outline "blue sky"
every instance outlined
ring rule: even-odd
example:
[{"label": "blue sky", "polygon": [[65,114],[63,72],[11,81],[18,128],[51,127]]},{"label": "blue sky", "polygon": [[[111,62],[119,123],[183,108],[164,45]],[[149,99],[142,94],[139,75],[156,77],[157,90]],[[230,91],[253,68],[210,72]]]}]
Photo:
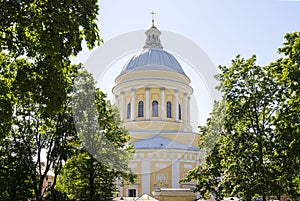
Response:
[{"label": "blue sky", "polygon": [[288,32],[300,31],[300,1],[259,0],[155,0],[100,0],[99,24],[101,36],[106,41],[123,33],[136,30],[147,29],[151,23],[151,17],[150,13],[153,9],[156,13],[155,18],[155,23],[160,30],[167,30],[178,33],[190,39],[199,45],[209,56],[215,65],[229,65],[231,60],[238,54],[248,57],[255,53],[258,58],[258,64],[264,65],[277,58],[276,49],[281,46],[284,34]]},{"label": "blue sky", "polygon": [[[99,22],[100,35],[105,42],[125,33],[137,30],[145,30],[150,27],[152,17],[150,13],[152,10],[156,13],[155,18],[155,24],[161,31],[165,30],[177,33],[191,40],[199,46],[208,55],[215,66],[222,65],[229,66],[232,59],[238,54],[247,58],[254,54],[257,54],[257,64],[262,65],[266,65],[270,62],[278,58],[277,49],[282,46],[284,34],[288,32],[300,31],[300,0],[291,1],[269,0],[150,0],[99,0],[100,9],[98,18]],[[74,61],[84,63],[92,52],[88,52],[86,49],[78,55]],[[203,117],[199,122],[203,124],[211,108],[212,104],[207,103],[211,100],[205,100],[203,105],[207,105],[206,110],[201,112]],[[110,80],[114,80],[114,74],[105,76]],[[167,51],[169,47],[164,47]],[[120,66],[120,72],[123,66]]]}]

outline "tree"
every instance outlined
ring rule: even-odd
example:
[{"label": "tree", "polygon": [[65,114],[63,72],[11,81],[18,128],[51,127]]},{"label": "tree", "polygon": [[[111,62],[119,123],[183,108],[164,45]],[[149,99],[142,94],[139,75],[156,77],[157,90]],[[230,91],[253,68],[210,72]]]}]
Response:
[{"label": "tree", "polygon": [[300,81],[300,32],[293,33],[289,33],[285,35],[285,41],[282,48],[277,51],[285,56],[272,63],[268,66],[268,70],[274,74],[274,78],[280,92],[280,97],[279,108],[275,120],[276,124],[275,135],[276,142],[281,146],[277,147],[274,157],[277,158],[277,164],[280,175],[277,180],[284,188],[286,193],[294,198],[300,197],[300,174],[299,176],[300,168],[300,123],[300,89],[299,85]]},{"label": "tree", "polygon": [[14,106],[16,103],[16,98],[14,92],[14,85],[16,78],[17,71],[19,66],[27,65],[26,61],[19,59],[12,62],[9,55],[4,53],[0,53],[0,63],[1,69],[0,78],[1,82],[0,89],[0,107],[1,115],[0,154],[0,179],[3,185],[0,188],[0,196],[1,200],[25,200],[25,197],[29,197],[33,196],[32,190],[34,185],[31,179],[35,172],[30,168],[31,162],[27,160],[25,145],[19,142],[19,147],[15,146],[14,140],[12,136],[12,126],[14,119]]},{"label": "tree", "polygon": [[1,51],[6,50],[16,54],[16,56],[23,55],[40,60],[52,56],[57,62],[67,58],[71,55],[75,55],[82,50],[82,41],[85,40],[88,47],[91,48],[100,43],[100,39],[96,20],[99,8],[97,4],[98,0],[75,1],[61,0],[46,1],[44,0],[30,0],[32,1],[16,0],[12,1],[8,0],[3,0],[0,4],[0,37]]},{"label": "tree", "polygon": [[206,126],[199,126],[199,148],[206,154],[205,161],[205,166],[200,165],[192,170],[190,170],[184,178],[179,181],[182,182],[189,182],[193,180],[197,181],[196,185],[195,192],[199,192],[204,199],[209,199],[212,195],[218,200],[223,200],[224,195],[220,181],[223,172],[221,164],[221,157],[219,151],[221,145],[220,138],[226,134],[225,130],[223,124],[224,124],[225,112],[224,102],[215,102],[211,113],[211,117],[207,119]]},{"label": "tree", "polygon": [[90,75],[84,71],[80,73],[77,79],[78,82],[74,90],[73,107],[73,112],[75,116],[77,127],[77,131],[79,131],[81,146],[77,148],[73,155],[64,166],[62,174],[59,177],[59,182],[58,189],[66,193],[70,199],[79,200],[107,200],[112,198],[113,194],[116,190],[116,180],[121,177],[133,182],[134,176],[128,168],[129,154],[132,153],[132,146],[126,146],[129,139],[128,131],[123,126],[116,108],[110,105],[109,101],[106,100],[106,95],[98,89],[94,88],[95,83]]},{"label": "tree", "polygon": [[[82,42],[86,41],[87,47],[92,48],[101,42],[96,21],[98,6],[96,0],[78,1],[41,1],[5,0],[0,2],[0,67],[0,80],[1,84],[0,89],[0,180],[7,185],[1,186],[0,198],[6,200],[27,200],[34,197],[38,200],[42,199],[43,190],[42,183],[50,168],[54,168],[55,174],[59,173],[63,161],[67,160],[70,144],[77,137],[73,137],[75,129],[69,104],[71,90],[78,66],[70,64],[69,56],[76,55],[82,48]],[[45,153],[46,161],[41,160],[44,151]]]},{"label": "tree", "polygon": [[279,49],[279,53],[283,53],[285,56],[265,67],[255,66],[255,55],[247,60],[238,56],[232,62],[231,67],[220,66],[221,73],[215,77],[220,81],[219,91],[223,92],[222,100],[215,107],[205,126],[200,128],[201,142],[200,147],[208,143],[206,141],[219,135],[214,147],[209,149],[205,164],[189,172],[183,181],[189,181],[194,179],[198,182],[196,190],[200,192],[204,197],[208,197],[212,194],[216,195],[218,199],[226,195],[236,195],[241,196],[248,200],[257,196],[262,196],[264,200],[269,196],[280,195],[284,193],[295,199],[299,194],[299,147],[300,143],[299,132],[299,83],[300,33],[286,34],[284,47]]},{"label": "tree", "polygon": [[62,167],[62,162],[67,160],[69,152],[71,148],[70,144],[76,136],[76,132],[71,112],[70,97],[73,82],[78,66],[70,65],[66,66],[69,72],[68,76],[70,80],[66,85],[69,98],[65,100],[63,106],[58,105],[57,112],[53,115],[47,115],[44,113],[45,105],[38,102],[41,95],[40,89],[44,83],[39,79],[39,75],[34,71],[35,65],[26,59],[19,58],[12,61],[8,54],[2,53],[0,62],[1,66],[3,79],[7,85],[1,85],[1,106],[2,112],[9,111],[9,115],[1,120],[2,125],[11,125],[3,128],[1,134],[0,161],[2,165],[0,177],[7,185],[1,186],[1,198],[8,200],[26,200],[34,196],[38,201],[43,196],[44,190],[43,183],[50,169],[52,169],[57,175]]},{"label": "tree", "polygon": [[[7,0],[3,0],[0,4],[0,51],[8,53],[12,61],[16,58],[22,58],[26,57],[34,63],[31,70],[41,82],[39,90],[39,96],[35,97],[44,107],[43,112],[47,115],[53,115],[59,110],[66,98],[66,86],[69,81],[69,69],[65,67],[70,64],[69,56],[75,55],[82,50],[82,42],[86,41],[87,47],[92,48],[101,42],[96,21],[98,9],[97,0],[77,1],[55,1],[35,0],[29,1],[17,0],[13,1]],[[12,104],[6,104],[3,110],[11,113],[12,109]],[[8,126],[8,121],[0,126]]]},{"label": "tree", "polygon": [[225,122],[226,136],[222,141],[221,151],[223,156],[222,164],[225,172],[222,176],[222,181],[227,192],[236,195],[240,195],[246,198],[251,198],[257,194],[266,199],[266,196],[278,191],[278,184],[274,181],[276,177],[276,168],[272,162],[271,158],[273,155],[274,147],[278,146],[274,141],[274,125],[273,118],[276,113],[278,101],[278,92],[276,83],[273,81],[272,76],[265,68],[255,65],[255,56],[247,60],[242,59],[238,56],[232,63],[231,68],[220,67],[222,73],[216,77],[221,82],[220,89],[224,94],[223,98],[226,103],[226,118]]}]

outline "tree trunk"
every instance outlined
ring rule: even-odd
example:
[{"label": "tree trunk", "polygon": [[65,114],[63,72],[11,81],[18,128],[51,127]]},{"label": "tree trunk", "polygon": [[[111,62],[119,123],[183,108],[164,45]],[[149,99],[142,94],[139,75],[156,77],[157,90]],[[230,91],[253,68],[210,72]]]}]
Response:
[{"label": "tree trunk", "polygon": [[94,161],[93,157],[90,154],[89,167],[89,173],[90,171],[89,180],[89,184],[90,196],[89,200],[93,200],[95,195],[95,191],[94,176],[95,175],[93,163]]}]

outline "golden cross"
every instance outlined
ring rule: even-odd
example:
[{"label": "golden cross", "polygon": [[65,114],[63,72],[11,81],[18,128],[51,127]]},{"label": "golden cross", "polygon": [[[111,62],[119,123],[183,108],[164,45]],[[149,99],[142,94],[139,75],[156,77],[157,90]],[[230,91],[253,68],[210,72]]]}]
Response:
[{"label": "golden cross", "polygon": [[154,26],[154,15],[157,14],[153,11],[149,13],[152,15],[152,26]]}]

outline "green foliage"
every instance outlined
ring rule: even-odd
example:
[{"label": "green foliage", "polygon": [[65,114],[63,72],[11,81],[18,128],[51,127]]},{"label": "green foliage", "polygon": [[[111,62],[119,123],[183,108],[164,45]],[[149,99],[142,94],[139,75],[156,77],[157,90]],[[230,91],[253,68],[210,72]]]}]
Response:
[{"label": "green foliage", "polygon": [[16,78],[18,67],[24,65],[28,65],[26,61],[20,59],[13,61],[9,55],[4,53],[0,53],[0,65],[1,67],[0,80],[0,128],[0,180],[2,183],[0,187],[0,200],[24,200],[24,197],[31,197],[33,194],[32,190],[33,188],[33,183],[31,178],[34,177],[34,172],[30,168],[32,161],[27,159],[27,151],[22,143],[17,146],[13,145],[17,143],[13,141],[11,130],[14,118],[13,116],[14,110],[14,106],[16,102],[16,98],[14,94],[14,85]]},{"label": "green foliage", "polygon": [[300,63],[300,33],[286,34],[284,46],[278,50],[286,56],[265,67],[255,65],[256,57],[252,57],[247,60],[238,56],[232,61],[231,67],[220,66],[221,73],[215,77],[220,81],[219,90],[224,94],[221,101],[215,105],[212,113],[205,126],[200,127],[200,147],[208,150],[205,164],[189,172],[183,181],[197,180],[197,186],[196,191],[200,192],[203,197],[207,198],[214,194],[219,201],[225,195],[241,196],[248,200],[261,195],[264,199],[268,196],[280,195],[285,193],[295,199],[299,194],[299,172],[300,162],[299,149],[300,145],[299,112],[300,104],[299,99]]},{"label": "green foliage", "polygon": [[30,57],[44,57],[49,56],[54,57],[60,60],[67,58],[71,55],[75,55],[82,50],[82,41],[85,40],[90,49],[100,42],[96,20],[99,8],[97,4],[97,0],[83,0],[77,1],[71,0],[54,0],[50,1],[44,0],[30,0],[32,1],[16,0],[12,1],[8,0],[3,0],[0,5],[1,9],[0,22],[0,37],[1,51],[6,50],[16,53],[16,55],[26,55]]},{"label": "green foliage", "polygon": [[16,71],[18,67],[18,62],[20,62],[19,60],[16,62],[11,63],[11,58],[8,54],[2,53],[0,53],[0,140],[4,138],[6,134],[10,132],[10,129],[12,124],[12,120],[13,106],[15,102],[15,100],[13,92],[13,83],[16,77]]},{"label": "green foliage", "polygon": [[276,139],[276,143],[281,145],[275,150],[274,156],[277,160],[276,164],[280,173],[279,177],[277,178],[277,182],[284,187],[289,195],[296,198],[300,193],[299,188],[300,184],[299,182],[300,162],[299,158],[300,148],[300,112],[299,114],[300,103],[300,32],[290,33],[286,34],[285,39],[284,46],[279,49],[279,53],[286,55],[269,65],[268,70],[274,74],[275,80],[279,85],[278,90],[280,90],[280,94],[279,109],[275,118],[276,126],[275,133]]},{"label": "green foliage", "polygon": [[1,183],[0,188],[0,201],[28,200],[26,199],[34,196],[34,184],[33,179],[31,179],[35,177],[35,171],[31,168],[33,163],[32,161],[28,160],[26,150],[23,144],[18,146],[20,147],[15,147],[12,142],[6,139],[1,142],[0,165],[0,179]]},{"label": "green foliage", "polygon": [[213,111],[210,113],[211,117],[207,119],[207,123],[206,126],[199,126],[200,134],[199,140],[199,144],[200,148],[205,149],[209,149],[207,150],[213,149],[218,139],[221,135],[224,135],[224,130],[223,126],[225,118],[225,107],[224,102],[215,102],[213,107]]},{"label": "green foliage", "polygon": [[[1,186],[1,197],[6,200],[13,199],[27,199],[35,195],[37,200],[40,199],[43,192],[42,187],[43,182],[50,168],[57,174],[62,166],[62,161],[68,159],[68,149],[71,148],[69,144],[76,135],[70,107],[70,97],[65,99],[63,105],[52,105],[51,110],[56,111],[50,114],[45,112],[48,104],[43,102],[40,97],[44,95],[41,87],[44,83],[42,76],[34,72],[34,64],[25,59],[11,59],[10,55],[2,53],[0,62],[3,80],[7,85],[1,85],[1,112],[9,111],[8,115],[1,119],[1,149],[0,162],[2,165],[0,172],[1,181],[7,182],[7,185]],[[72,84],[72,77],[77,70],[78,66],[66,65],[69,73],[65,73],[69,80],[64,86],[66,92],[71,90]],[[55,93],[50,94],[45,99],[58,98]]]},{"label": "green foliage", "polygon": [[274,174],[274,165],[270,159],[273,154],[274,142],[274,135],[272,118],[277,107],[277,88],[268,72],[263,67],[255,66],[255,56],[247,60],[242,59],[238,56],[232,63],[232,67],[229,68],[221,67],[222,73],[217,77],[221,82],[220,90],[224,93],[223,99],[226,104],[226,116],[225,125],[226,135],[223,139],[221,148],[221,152],[223,156],[222,164],[224,171],[222,178],[222,182],[226,191],[236,195],[240,195],[247,198],[252,197],[256,194],[265,196],[277,190],[275,185],[272,181],[276,178]]},{"label": "green foliage", "polygon": [[112,199],[113,192],[115,191],[115,181],[116,177],[114,172],[110,170],[104,165],[100,163],[92,157],[86,152],[79,153],[75,155],[64,165],[63,171],[59,178],[59,182],[57,188],[62,191],[67,193],[68,197],[72,200],[87,200],[91,201],[102,200],[107,200]]},{"label": "green foliage", "polygon": [[78,148],[64,166],[62,174],[59,177],[59,181],[57,189],[67,194],[70,199],[77,200],[107,200],[112,198],[114,192],[116,191],[115,186],[116,179],[121,177],[133,182],[134,176],[128,168],[129,154],[133,151],[131,146],[126,146],[129,139],[128,131],[123,127],[119,115],[114,107],[111,106],[109,101],[106,100],[106,95],[98,89],[94,89],[94,82],[92,77],[85,71],[81,71],[77,79],[78,82],[74,90],[73,109],[75,121],[80,137],[80,142],[83,146]]},{"label": "green foliage", "polygon": [[[6,185],[1,185],[1,200],[26,200],[33,197],[37,200],[42,199],[44,193],[42,184],[50,169],[54,172],[56,176],[60,174],[63,163],[67,161],[64,171],[69,180],[69,174],[76,174],[72,178],[80,177],[75,182],[75,187],[60,181],[61,186],[67,186],[67,189],[74,189],[75,192],[64,191],[70,198],[74,197],[82,200],[86,199],[90,200],[111,198],[115,188],[114,182],[120,177],[131,181],[135,178],[128,169],[128,154],[132,152],[132,146],[126,146],[129,136],[122,123],[117,111],[106,99],[106,95],[98,89],[94,89],[94,82],[90,75],[86,76],[83,72],[85,78],[89,83],[84,85],[93,96],[94,107],[91,118],[97,117],[96,121],[91,121],[94,125],[87,124],[90,131],[94,132],[84,138],[85,132],[78,133],[75,127],[74,120],[77,116],[73,114],[76,101],[73,97],[77,95],[90,98],[84,88],[80,89],[82,93],[77,93],[72,89],[77,69],[81,66],[69,66],[68,82],[66,90],[67,96],[62,106],[57,105],[52,115],[45,113],[46,104],[40,102],[41,91],[39,87],[43,82],[39,79],[39,75],[32,71],[34,64],[24,59],[19,59],[11,61],[9,55],[1,54],[2,75],[5,85],[1,85],[2,97],[1,108],[10,109],[11,116],[3,120],[2,134],[0,152],[0,162],[1,166],[0,173],[0,179]],[[54,189],[56,182],[55,176],[54,184],[47,194],[47,200],[63,199],[64,194]],[[90,151],[92,155],[81,145],[80,137],[86,140],[84,145],[88,148],[93,147]],[[9,98],[10,108],[5,105],[8,96]],[[103,158],[96,157],[100,155],[106,156]],[[74,167],[75,171],[67,172]],[[78,166],[78,160],[83,164]],[[111,169],[115,165],[117,170]],[[88,180],[81,178],[85,178],[89,175]],[[15,69],[10,73],[11,68]],[[77,182],[82,183],[80,186]]]},{"label": "green foliage", "polygon": [[90,49],[101,42],[96,22],[98,9],[97,0],[75,1],[62,0],[58,1],[36,0],[31,1],[15,0],[2,0],[0,4],[0,115],[0,179],[3,184],[0,188],[0,199],[5,200],[27,200],[33,197],[37,200],[42,199],[43,190],[42,183],[51,167],[56,174],[59,174],[63,161],[66,161],[77,141],[77,136],[73,120],[70,102],[72,87],[79,66],[70,64],[69,56],[77,54],[82,48],[82,42],[86,41],[87,45]]},{"label": "green foliage", "polygon": [[47,201],[70,201],[70,200],[65,193],[58,191],[55,189],[52,190],[47,194],[44,200]]},{"label": "green foliage", "polygon": [[[45,115],[54,115],[60,108],[67,97],[66,92],[67,86],[70,81],[70,63],[69,56],[75,55],[82,50],[82,42],[86,41],[87,47],[92,48],[101,42],[96,21],[97,19],[97,13],[99,9],[96,0],[74,1],[65,0],[63,1],[52,0],[54,1],[38,0],[28,1],[16,0],[12,1],[8,0],[3,0],[0,4],[0,50],[9,54],[10,58],[29,58],[33,65],[29,65],[19,69],[18,79],[19,83],[18,88],[22,84],[26,85],[29,90],[31,87],[37,101],[45,107],[43,108]],[[26,78],[35,76],[33,80],[29,80]],[[23,88],[17,92],[22,93]],[[24,94],[20,94],[22,99]]]},{"label": "green foliage", "polygon": [[221,158],[219,154],[219,144],[215,144],[215,146],[209,151],[207,156],[206,157],[206,165],[204,166],[199,165],[199,166],[189,171],[185,177],[185,178],[181,179],[180,182],[188,182],[192,180],[193,180],[197,181],[196,186],[194,190],[195,192],[199,192],[202,198],[207,199],[209,199],[212,195],[214,196],[216,200],[222,200],[224,196],[224,192],[222,190],[222,185],[220,184],[222,173]]}]

